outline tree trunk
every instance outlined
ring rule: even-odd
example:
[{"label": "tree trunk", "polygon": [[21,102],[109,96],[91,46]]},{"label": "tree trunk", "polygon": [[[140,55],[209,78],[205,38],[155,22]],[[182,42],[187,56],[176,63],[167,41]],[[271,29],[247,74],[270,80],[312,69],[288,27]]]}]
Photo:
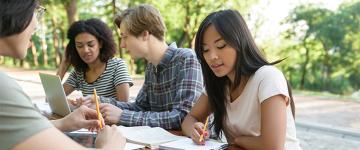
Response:
[{"label": "tree trunk", "polygon": [[47,39],[43,38],[41,40],[41,46],[43,54],[43,60],[44,66],[48,66],[48,60],[47,49],[47,45],[46,40]]},{"label": "tree trunk", "polygon": [[[121,43],[120,32],[118,28],[116,26],[116,34],[115,34],[118,41],[118,49],[120,57],[120,58],[124,58],[124,56],[123,51],[120,44]],[[116,16],[116,0],[112,0],[111,4],[112,8],[113,18],[117,17]]]},{"label": "tree trunk", "polygon": [[22,67],[23,69],[24,65],[24,59],[20,59],[20,67]]},{"label": "tree trunk", "polygon": [[13,62],[13,65],[16,66],[17,64],[17,59],[16,58],[12,58]]},{"label": "tree trunk", "polygon": [[34,40],[33,43],[31,47],[31,51],[33,56],[33,63],[35,67],[38,67],[39,63],[38,62],[38,56],[35,43],[34,44]]},{"label": "tree trunk", "polygon": [[[64,54],[66,49],[67,43],[65,43],[66,38],[65,29],[64,29],[60,27],[61,28],[57,28],[60,30],[61,36],[61,43],[60,44],[61,48],[59,48],[64,50]],[[64,55],[60,52],[59,54],[60,56],[60,63],[65,55]]]},{"label": "tree trunk", "polygon": [[324,68],[323,73],[324,71],[323,77],[324,75],[323,82],[323,89],[328,90],[329,90],[329,79],[331,72],[331,67],[330,60],[329,49],[326,44],[322,40],[321,44],[322,43],[324,50],[325,54],[324,55],[324,61],[323,59]]},{"label": "tree trunk", "polygon": [[[184,47],[184,43],[189,43],[189,40],[191,40],[189,37],[190,34],[189,33],[190,29],[189,31],[190,21],[190,15],[189,17],[190,10],[189,5],[185,4],[184,3],[185,11],[185,20],[184,25],[183,32],[178,44],[178,47]],[[189,46],[191,46],[190,44]]]},{"label": "tree trunk", "polygon": [[43,19],[42,17],[43,21],[42,20],[40,25],[43,27],[41,27],[43,31],[42,31],[44,35],[43,36],[42,35],[40,39],[41,41],[41,46],[43,54],[43,60],[44,66],[48,66],[48,61],[47,46],[45,34],[46,32],[44,27],[45,25],[44,17]]},{"label": "tree trunk", "polygon": [[305,78],[307,71],[307,66],[310,60],[309,52],[310,50],[308,49],[306,41],[307,37],[305,37],[303,41],[304,41],[304,47],[306,52],[305,55],[305,60],[302,66],[302,71],[300,83],[300,89],[304,89],[305,79]]},{"label": "tree trunk", "polygon": [[77,20],[78,20],[77,11],[77,1],[75,0],[70,0],[64,3],[65,10],[66,8],[67,17],[69,25],[70,25]]},{"label": "tree trunk", "polygon": [[53,32],[52,30],[53,35],[53,39],[55,52],[55,66],[58,67],[60,63],[60,56],[61,58],[60,54],[61,56],[60,49],[59,38],[58,31],[57,33],[58,27],[57,22],[55,17],[53,16],[51,20],[53,27]]}]

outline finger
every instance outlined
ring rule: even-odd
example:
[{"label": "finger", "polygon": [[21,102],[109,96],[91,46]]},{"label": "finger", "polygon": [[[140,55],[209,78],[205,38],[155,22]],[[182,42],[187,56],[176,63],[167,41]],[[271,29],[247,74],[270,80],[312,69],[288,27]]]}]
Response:
[{"label": "finger", "polygon": [[100,104],[99,108],[101,113],[103,113],[107,112],[108,108],[107,106],[109,105],[104,104]]},{"label": "finger", "polygon": [[99,127],[99,121],[97,120],[88,120],[86,123],[86,124],[88,127],[97,128]]},{"label": "finger", "polygon": [[208,130],[204,132],[204,137],[205,139],[209,139],[210,137],[210,131]]},{"label": "finger", "polygon": [[199,137],[197,137],[195,132],[194,131],[191,137],[191,138],[195,144],[200,145],[201,144],[199,140]]},{"label": "finger", "polygon": [[204,125],[201,123],[197,123],[199,124],[195,124],[195,126],[194,126],[196,130],[199,134],[202,134],[203,133],[203,129]]},{"label": "finger", "polygon": [[100,109],[103,109],[107,107],[109,105],[105,103],[100,103],[99,106]]},{"label": "finger", "polygon": [[68,99],[68,102],[73,106],[77,106],[77,101],[76,100]]},{"label": "finger", "polygon": [[77,105],[81,105],[83,100],[82,101],[82,97],[78,98],[76,98],[76,101]]}]

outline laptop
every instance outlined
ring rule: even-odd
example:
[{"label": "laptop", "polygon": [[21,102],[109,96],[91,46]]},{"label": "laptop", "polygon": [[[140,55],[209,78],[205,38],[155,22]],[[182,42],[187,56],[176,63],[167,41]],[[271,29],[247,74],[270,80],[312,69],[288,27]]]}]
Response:
[{"label": "laptop", "polygon": [[66,96],[63,87],[61,83],[60,77],[56,75],[47,74],[43,73],[39,73],[39,74],[41,81],[43,87],[49,104],[52,111],[52,112],[62,116],[65,116],[71,113],[71,110],[66,98]]}]

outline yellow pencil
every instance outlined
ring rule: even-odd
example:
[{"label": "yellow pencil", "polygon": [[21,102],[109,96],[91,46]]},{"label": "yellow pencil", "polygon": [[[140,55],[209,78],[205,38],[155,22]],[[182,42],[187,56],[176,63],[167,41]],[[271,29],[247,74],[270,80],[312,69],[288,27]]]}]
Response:
[{"label": "yellow pencil", "polygon": [[103,128],[102,125],[102,119],[99,107],[99,102],[97,96],[96,90],[95,87],[93,91],[94,93],[94,97],[96,105],[96,110],[98,118],[98,119],[100,122],[100,128],[102,129]]},{"label": "yellow pencil", "polygon": [[[205,126],[204,124],[203,130],[204,132],[207,128],[208,122],[209,117],[208,116],[205,122]],[[200,136],[199,142],[200,141],[201,143],[204,139],[204,134],[203,132]]]}]

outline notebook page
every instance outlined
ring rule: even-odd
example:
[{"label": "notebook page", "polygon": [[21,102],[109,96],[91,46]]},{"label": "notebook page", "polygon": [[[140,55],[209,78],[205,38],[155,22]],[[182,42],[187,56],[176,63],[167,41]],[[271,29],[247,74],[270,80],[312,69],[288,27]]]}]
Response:
[{"label": "notebook page", "polygon": [[152,147],[160,144],[172,141],[177,140],[184,138],[184,137],[174,135],[162,128],[158,127],[151,128],[151,127],[145,128],[147,127],[123,127],[119,126],[118,128],[123,135],[124,136],[125,136],[128,141],[131,142],[148,146]]},{"label": "notebook page", "polygon": [[188,138],[184,138],[184,139],[179,140],[163,144],[162,144],[158,147],[161,149],[178,150],[202,150],[206,149],[209,150],[213,150],[226,149],[227,147],[227,143],[223,143],[213,140],[207,140],[205,143],[205,145],[198,145],[193,142],[192,139]]}]

